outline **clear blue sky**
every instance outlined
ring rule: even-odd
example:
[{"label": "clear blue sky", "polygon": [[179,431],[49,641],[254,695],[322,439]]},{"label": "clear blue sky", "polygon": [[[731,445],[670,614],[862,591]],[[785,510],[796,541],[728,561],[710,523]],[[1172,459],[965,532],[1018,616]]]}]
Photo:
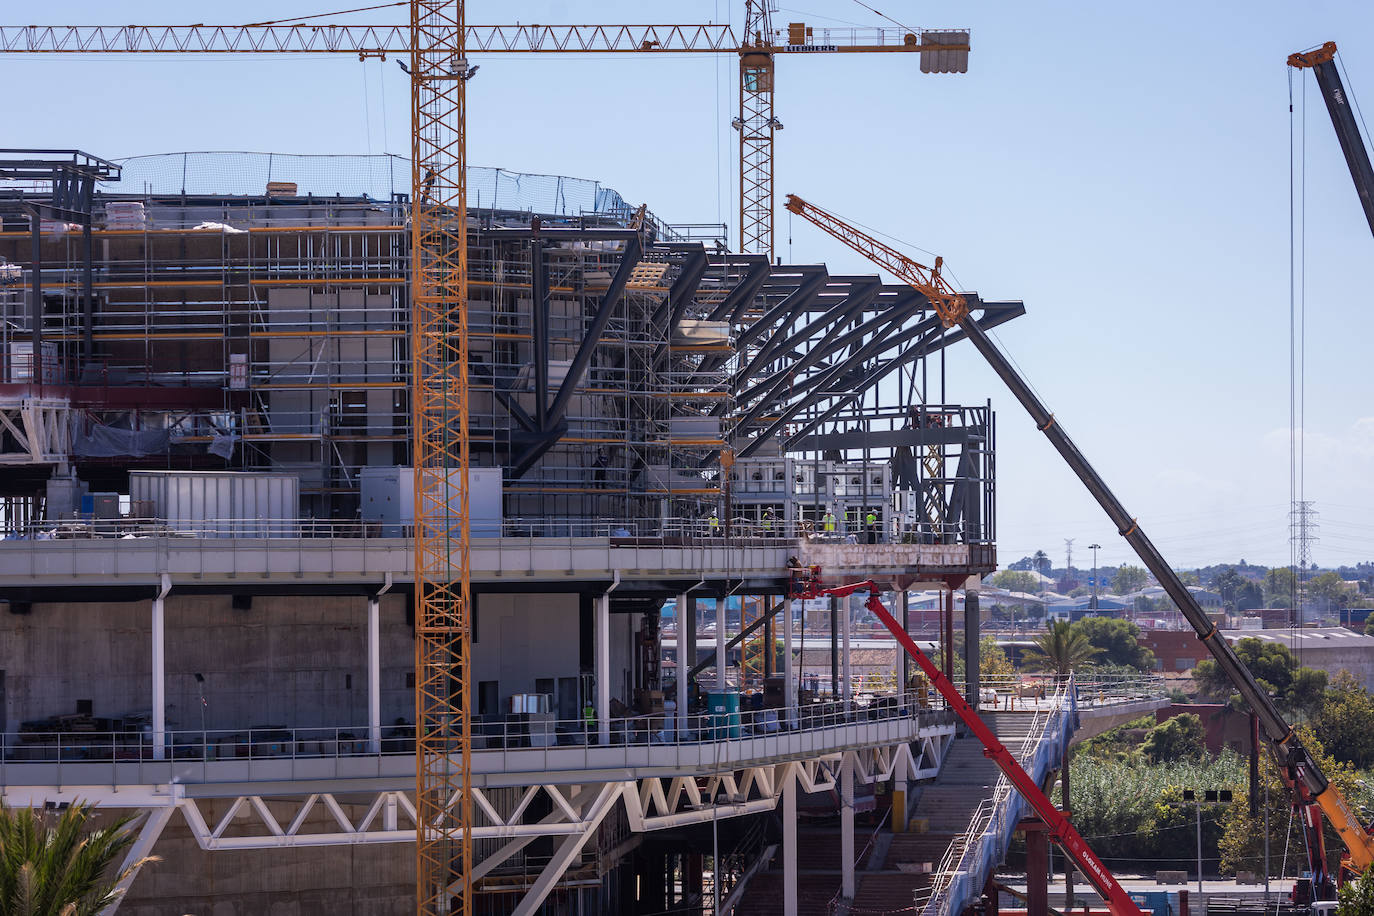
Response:
[{"label": "clear blue sky", "polygon": [[[797,193],[943,256],[963,285],[989,298],[1023,298],[1029,314],[1002,329],[999,337],[1082,448],[1176,566],[1228,561],[1288,563],[1289,437],[1289,135],[1287,54],[1331,39],[1340,45],[1354,97],[1374,111],[1374,5],[1364,2],[1148,3],[884,3],[869,3],[915,27],[971,27],[974,50],[966,76],[921,75],[914,57],[885,55],[788,57],[778,66],[778,191]],[[44,57],[0,57],[8,145],[77,146],[105,156],[202,149],[408,153],[408,87],[394,63],[339,58]],[[735,62],[728,58],[491,57],[470,86],[469,154],[474,164],[596,178],[673,222],[733,220]],[[1368,371],[1374,328],[1374,246],[1324,109],[1310,86],[1307,125],[1307,329],[1305,493],[1322,515],[1315,558],[1325,566],[1374,559],[1374,403]],[[1091,562],[1086,545],[1098,541],[1102,566],[1131,561],[1130,550],[970,348],[950,352],[951,398],[969,403],[991,398],[999,413],[999,543],[1004,563],[1043,548],[1063,564],[1063,538],[1076,538],[1075,566]],[[355,4],[151,0],[117,5],[71,0],[61,4],[9,3],[8,22],[71,24],[255,21]],[[470,22],[612,22],[741,20],[743,0],[673,2],[470,2]],[[778,253],[796,262],[825,260],[834,272],[869,271],[864,261],[783,215]],[[782,0],[781,22],[883,24],[852,0]],[[402,21],[398,8],[352,17],[356,21]]]}]

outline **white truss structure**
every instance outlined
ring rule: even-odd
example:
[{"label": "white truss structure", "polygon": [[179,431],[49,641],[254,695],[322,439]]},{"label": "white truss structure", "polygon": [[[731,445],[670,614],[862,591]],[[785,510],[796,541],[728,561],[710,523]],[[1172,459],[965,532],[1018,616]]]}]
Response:
[{"label": "white truss structure", "polygon": [[[577,858],[605,818],[622,804],[631,833],[641,833],[767,812],[779,807],[787,791],[807,793],[837,791],[844,768],[848,766],[856,783],[871,784],[902,774],[912,780],[934,778],[953,735],[953,727],[921,736],[916,741],[824,753],[808,758],[721,768],[714,772],[566,783],[534,782],[517,788],[519,796],[498,801],[491,790],[473,787],[473,840],[506,840],[475,867],[474,881],[489,875],[538,838],[557,837],[554,854],[514,911],[517,916],[534,913]],[[334,793],[289,794],[289,784],[277,783],[280,793],[234,795],[216,817],[207,817],[207,806],[227,799],[187,796],[187,786],[113,786],[7,787],[6,803],[37,805],[83,800],[112,808],[138,808],[144,812],[137,839],[126,860],[126,868],[150,853],[174,812],[180,812],[201,850],[211,851],[415,842],[417,816],[411,790],[391,789],[371,792],[366,807],[341,779]],[[529,813],[532,809],[550,812],[536,820]]]},{"label": "white truss structure", "polygon": [[0,396],[0,430],[12,436],[15,441],[14,446],[9,446],[5,437],[0,438],[0,464],[13,465],[66,463],[70,454],[70,404],[67,398],[16,396]]}]

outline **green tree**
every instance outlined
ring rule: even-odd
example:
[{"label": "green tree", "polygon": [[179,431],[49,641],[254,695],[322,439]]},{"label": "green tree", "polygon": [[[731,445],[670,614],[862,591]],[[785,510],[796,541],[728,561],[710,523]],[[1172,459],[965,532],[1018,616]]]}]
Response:
[{"label": "green tree", "polygon": [[1133,667],[1139,670],[1153,670],[1155,660],[1152,652],[1138,643],[1140,630],[1133,622],[1115,618],[1097,617],[1083,619],[1075,625],[1092,645],[1103,651],[1097,662],[1101,664]]},{"label": "green tree", "polygon": [[1349,881],[1339,889],[1336,916],[1374,916],[1374,869],[1368,869],[1353,881]]},{"label": "green tree", "polygon": [[1102,650],[1093,645],[1080,629],[1065,621],[1058,621],[1053,623],[1049,631],[1036,637],[1032,646],[1028,647],[1023,654],[1024,665],[1029,670],[1052,671],[1063,678],[1073,671],[1087,666],[1101,654]]},{"label": "green tree", "polygon": [[1263,589],[1265,606],[1273,608],[1292,607],[1296,579],[1292,569],[1284,567],[1271,568],[1265,575]]},{"label": "green tree", "polygon": [[[996,678],[1009,678],[1015,675],[1015,668],[1004,651],[998,644],[996,637],[990,635],[981,637],[979,644],[979,667],[981,676]],[[955,636],[954,646],[955,650],[955,668],[952,680],[958,682],[963,678],[965,669],[964,654],[964,641],[962,632],[957,632]]]},{"label": "green tree", "polygon": [[1213,579],[1213,586],[1220,596],[1223,607],[1234,610],[1237,604],[1237,597],[1244,580],[1233,568],[1226,568]]},{"label": "green tree", "polygon": [[1114,573],[1111,584],[1111,590],[1116,594],[1121,595],[1136,591],[1144,587],[1148,580],[1148,574],[1145,569],[1137,566],[1122,564]]},{"label": "green tree", "polygon": [[1184,760],[1202,760],[1207,756],[1205,728],[1199,716],[1188,712],[1171,718],[1150,729],[1142,745],[1142,754],[1150,763],[1155,765]]},{"label": "green tree", "polygon": [[1285,699],[1289,708],[1310,717],[1316,716],[1322,708],[1328,683],[1328,674],[1324,671],[1303,666],[1297,669],[1293,674]]},{"label": "green tree", "polygon": [[[11,809],[0,805],[0,911],[8,916],[93,916],[118,898],[117,884],[130,872],[114,872],[136,836],[127,828],[132,818],[121,818],[102,828],[86,830],[94,806],[78,803],[67,808],[52,822],[48,816],[27,808]],[[138,861],[131,870],[156,859],[151,857]]]},{"label": "green tree", "polygon": [[1196,571],[1187,571],[1179,570],[1177,574],[1181,582],[1186,586],[1200,586],[1200,577]]},{"label": "green tree", "polygon": [[[1319,705],[1321,694],[1326,685],[1326,673],[1308,668],[1295,668],[1291,653],[1285,645],[1247,636],[1236,643],[1234,649],[1239,659],[1260,683],[1261,688],[1275,697],[1288,708],[1313,713]],[[1234,686],[1213,660],[1205,659],[1198,663],[1192,674],[1202,694],[1223,700],[1235,692]]]},{"label": "green tree", "polygon": [[1366,617],[1364,631],[1366,635],[1374,635],[1374,614],[1371,614]]},{"label": "green tree", "polygon": [[1359,681],[1348,671],[1342,670],[1337,673],[1325,695],[1324,701],[1313,725],[1325,741],[1329,751],[1334,758],[1351,764],[1358,768],[1367,768],[1374,764],[1374,700]]},{"label": "green tree", "polygon": [[1339,607],[1350,597],[1348,589],[1340,575],[1332,570],[1320,574],[1312,578],[1305,583],[1305,587],[1307,595],[1320,601],[1329,609]]},{"label": "green tree", "polygon": [[1264,607],[1263,591],[1260,584],[1251,580],[1243,580],[1237,591],[1235,604],[1237,611],[1245,611]]},{"label": "green tree", "polygon": [[1033,594],[1041,590],[1040,583],[1036,576],[1029,572],[1012,570],[1008,569],[999,572],[993,576],[991,582],[995,587],[1012,591],[1024,592]]},{"label": "green tree", "polygon": [[[1264,799],[1269,807],[1270,849],[1283,850],[1287,842],[1292,849],[1302,849],[1304,843],[1299,819],[1289,817],[1291,796],[1281,782],[1273,766],[1261,768],[1261,811],[1253,818],[1241,794],[1222,816],[1224,831],[1220,847],[1222,871],[1229,872],[1238,870],[1261,871],[1263,862],[1264,836]],[[1298,738],[1327,778],[1352,805],[1357,805],[1361,796],[1358,775],[1349,765],[1340,763],[1329,755],[1312,730],[1305,725],[1297,725]],[[1342,841],[1328,821],[1322,818],[1330,867],[1334,874],[1344,847]]]},{"label": "green tree", "polygon": [[1044,550],[1037,550],[1033,557],[1033,569],[1043,575],[1049,576],[1052,566],[1052,562]]}]

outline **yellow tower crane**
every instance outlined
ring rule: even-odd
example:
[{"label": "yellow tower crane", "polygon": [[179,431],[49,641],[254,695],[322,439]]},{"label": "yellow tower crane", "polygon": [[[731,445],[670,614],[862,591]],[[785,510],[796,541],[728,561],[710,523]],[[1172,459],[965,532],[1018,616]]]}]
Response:
[{"label": "yellow tower crane", "polygon": [[734,53],[740,61],[740,241],[743,251],[773,256],[773,141],[780,124],[773,115],[774,57],[778,53],[919,52],[922,73],[967,72],[968,31],[914,31],[885,29],[822,30],[820,37],[803,23],[789,23],[785,38],[771,27],[772,0],[746,0],[745,35],[737,39],[729,25],[466,25],[464,0],[409,0],[410,25],[342,25],[289,22],[236,26],[0,26],[0,54],[179,53],[348,53],[363,58],[408,54],[412,102],[412,393],[415,509],[417,828],[417,911],[422,914],[472,913],[472,822],[469,678],[471,585],[468,471],[470,461],[468,377],[465,84],[474,72],[467,53]]},{"label": "yellow tower crane", "polygon": [[[775,57],[842,53],[917,53],[922,73],[966,73],[971,38],[967,29],[814,28],[803,22],[789,22],[785,29],[772,26],[773,0],[745,0],[745,27],[738,36],[729,24],[561,25],[467,25],[465,51],[473,54],[542,53],[734,54],[740,60],[738,113],[731,123],[738,132],[738,203],[740,251],[774,256],[774,144],[782,123],[774,116]],[[398,25],[318,24],[286,22],[244,26],[197,25],[179,26],[0,26],[0,53],[276,53],[280,52],[351,53],[366,57],[411,53],[410,32]]]}]

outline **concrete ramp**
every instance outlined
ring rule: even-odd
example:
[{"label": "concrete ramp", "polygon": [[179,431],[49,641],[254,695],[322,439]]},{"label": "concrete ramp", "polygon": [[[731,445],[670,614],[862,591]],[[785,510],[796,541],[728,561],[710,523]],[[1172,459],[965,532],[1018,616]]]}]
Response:
[{"label": "concrete ramp", "polygon": [[1169,706],[1172,701],[1167,697],[1151,697],[1132,700],[1119,701],[1096,705],[1084,705],[1080,699],[1079,712],[1080,727],[1072,734],[1070,741],[1071,745],[1076,745],[1157,710]]}]

